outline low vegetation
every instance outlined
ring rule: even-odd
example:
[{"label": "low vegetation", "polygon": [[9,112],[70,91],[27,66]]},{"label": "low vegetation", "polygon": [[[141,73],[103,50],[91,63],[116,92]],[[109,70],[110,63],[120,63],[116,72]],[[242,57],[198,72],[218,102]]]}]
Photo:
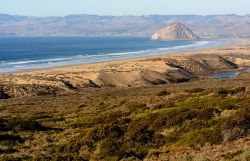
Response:
[{"label": "low vegetation", "polygon": [[[250,119],[250,99],[246,94],[246,87],[201,88],[193,88],[187,87],[171,93],[157,87],[148,89],[140,88],[135,90],[127,89],[116,89],[121,92],[118,93],[112,89],[89,90],[82,94],[74,94],[57,97],[45,97],[41,96],[6,100],[0,102],[0,160],[34,160],[38,161],[63,160],[102,160],[106,161],[131,160],[150,160],[154,158],[161,158],[163,153],[168,159],[175,155],[179,156],[169,160],[183,160],[180,156],[185,154],[184,160],[202,160],[213,157],[204,151],[203,147],[212,151],[212,149],[218,147],[218,151],[223,151],[216,157],[222,160],[232,160],[240,158],[243,160],[249,160],[249,148],[235,147],[237,151],[224,154],[222,153],[228,150],[219,145],[227,143],[233,143],[245,138],[245,142],[249,139]],[[199,159],[193,153],[198,150],[201,154]],[[183,151],[180,155],[180,148],[189,150]]]}]

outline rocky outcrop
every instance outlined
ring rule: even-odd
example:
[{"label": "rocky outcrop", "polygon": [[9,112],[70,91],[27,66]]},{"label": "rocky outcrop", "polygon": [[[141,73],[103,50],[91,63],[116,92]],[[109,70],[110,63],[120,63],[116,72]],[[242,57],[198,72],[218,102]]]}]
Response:
[{"label": "rocky outcrop", "polygon": [[199,36],[197,35],[190,29],[183,24],[178,22],[176,22],[168,25],[164,28],[159,31],[152,36],[152,40],[188,40],[199,39]]}]

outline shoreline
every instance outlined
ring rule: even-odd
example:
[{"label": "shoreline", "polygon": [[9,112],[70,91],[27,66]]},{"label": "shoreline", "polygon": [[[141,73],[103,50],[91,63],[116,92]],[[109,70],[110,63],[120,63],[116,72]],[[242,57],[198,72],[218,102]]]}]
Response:
[{"label": "shoreline", "polygon": [[[194,49],[187,47],[183,49],[177,49],[174,51],[169,50],[169,51],[164,52],[160,52],[160,51],[157,53],[154,52],[142,55],[137,55],[127,56],[126,54],[125,58],[119,57],[110,59],[108,58],[104,58],[107,60],[96,60],[98,61],[93,60],[89,62],[88,61],[84,62],[75,63],[73,62],[67,64],[59,65],[60,64],[53,66],[49,67],[43,66],[45,67],[36,67],[28,69],[18,69],[14,71],[6,71],[0,72],[0,76],[2,74],[9,74],[22,73],[36,71],[44,70],[48,70],[56,68],[62,68],[76,66],[90,64],[95,64],[111,62],[117,62],[124,61],[141,59],[145,59],[155,57],[169,56],[178,54],[182,54],[188,52],[193,52],[206,50],[220,48],[237,44],[241,41],[243,40],[241,39],[202,39],[197,42],[208,41],[211,43],[210,46],[201,46],[193,47],[196,49]],[[217,41],[216,44],[212,41]]]},{"label": "shoreline", "polygon": [[171,83],[180,83],[198,80],[201,79],[214,79],[209,77],[210,74],[231,71],[236,71],[250,67],[250,40],[238,40],[237,43],[225,45],[222,47],[177,53],[139,58],[135,58],[123,60],[118,60],[67,66],[42,69],[34,69],[26,71],[21,71],[13,73],[0,74],[0,80],[3,91],[12,97],[21,97],[25,95],[30,96],[34,96],[42,94],[62,94],[80,91],[90,88],[117,87],[146,87]]},{"label": "shoreline", "polygon": [[197,52],[201,51],[201,52],[209,50],[214,50],[231,46],[239,45],[242,44],[242,41],[246,41],[248,39],[210,39],[212,40],[205,39],[201,39],[201,41],[208,41],[219,40],[226,41],[218,46],[210,46],[212,47],[207,46],[201,49],[197,48],[193,49],[184,49],[184,51],[175,51],[167,53],[161,53],[153,55],[145,55],[137,57],[125,58],[121,58],[109,60],[102,60],[94,62],[88,62],[82,63],[84,62],[73,64],[69,64],[56,66],[50,67],[33,68],[29,69],[22,69],[14,71],[6,72],[0,72],[0,75],[11,74],[20,74],[24,73],[37,72],[47,70],[61,69],[73,67],[88,65],[93,65],[97,64],[97,65],[105,63],[120,63],[128,61],[135,61],[149,59],[162,57],[175,56],[181,56],[184,54],[190,54],[190,52]]}]

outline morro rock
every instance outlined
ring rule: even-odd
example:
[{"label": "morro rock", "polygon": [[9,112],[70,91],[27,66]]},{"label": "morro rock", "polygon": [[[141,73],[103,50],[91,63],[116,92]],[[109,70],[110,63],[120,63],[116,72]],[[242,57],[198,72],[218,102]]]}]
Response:
[{"label": "morro rock", "polygon": [[190,40],[199,39],[199,36],[194,33],[193,31],[183,24],[178,22],[175,22],[168,25],[156,33],[152,36],[152,40]]}]

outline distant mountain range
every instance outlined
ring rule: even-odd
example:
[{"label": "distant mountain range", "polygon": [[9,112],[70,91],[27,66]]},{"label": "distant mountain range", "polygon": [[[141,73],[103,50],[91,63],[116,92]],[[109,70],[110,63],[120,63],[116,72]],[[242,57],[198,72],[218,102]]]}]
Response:
[{"label": "distant mountain range", "polygon": [[157,31],[165,26],[166,24],[178,21],[185,24],[197,34],[201,36],[239,36],[250,35],[250,15],[238,16],[240,15],[211,15],[207,16],[193,15],[159,15],[137,16],[108,16],[88,15],[84,14],[80,15],[70,15],[63,17],[39,17],[19,16],[3,14],[0,14],[0,36],[152,36]]}]

